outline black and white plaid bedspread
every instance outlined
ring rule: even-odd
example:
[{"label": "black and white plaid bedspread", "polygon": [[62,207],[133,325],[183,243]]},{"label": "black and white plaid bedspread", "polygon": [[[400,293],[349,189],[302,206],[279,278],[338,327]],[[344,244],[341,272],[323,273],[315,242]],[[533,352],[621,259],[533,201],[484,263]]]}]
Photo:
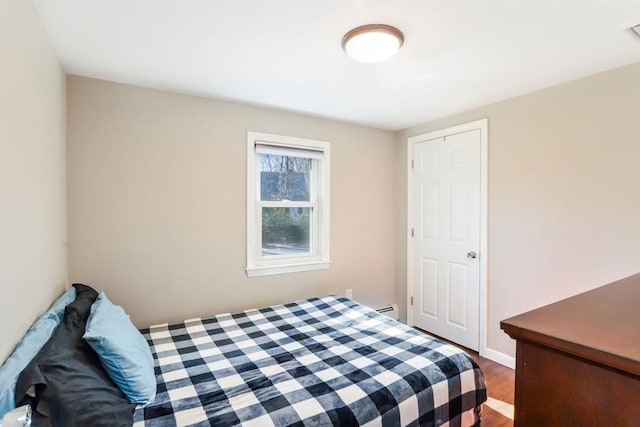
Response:
[{"label": "black and white plaid bedspread", "polygon": [[178,324],[153,326],[142,331],[150,345],[155,359],[158,388],[157,398],[151,406],[137,409],[134,415],[135,426],[238,425],[263,427],[276,426],[437,425],[463,425],[462,414],[478,417],[480,405],[487,397],[481,372],[473,360],[463,351],[434,339],[346,298],[329,296],[235,314],[226,314],[207,319],[193,319]]}]

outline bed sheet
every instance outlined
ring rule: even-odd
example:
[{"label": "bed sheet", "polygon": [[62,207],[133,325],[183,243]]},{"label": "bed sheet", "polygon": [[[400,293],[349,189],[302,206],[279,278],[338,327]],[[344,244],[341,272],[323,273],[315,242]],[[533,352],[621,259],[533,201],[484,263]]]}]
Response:
[{"label": "bed sheet", "polygon": [[157,325],[141,330],[153,350],[159,392],[153,404],[134,412],[134,426],[222,426],[233,425],[256,426],[350,426],[361,425],[410,426],[449,426],[470,425],[479,421],[480,404],[487,398],[480,368],[464,351],[424,334],[346,298],[328,296],[234,314],[224,314],[206,319],[191,319],[181,323]]}]

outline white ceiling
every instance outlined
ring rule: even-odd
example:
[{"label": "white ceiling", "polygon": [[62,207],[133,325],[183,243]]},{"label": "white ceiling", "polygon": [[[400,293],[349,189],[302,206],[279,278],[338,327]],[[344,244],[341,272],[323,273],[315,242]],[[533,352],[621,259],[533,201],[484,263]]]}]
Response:
[{"label": "white ceiling", "polygon": [[[68,73],[160,89],[303,112],[384,129],[396,130],[640,60],[640,39],[628,29],[640,23],[640,0],[243,0],[178,1],[174,0],[120,1],[35,0],[58,56]],[[350,28],[369,23],[385,23],[403,30],[406,44],[392,60],[377,64],[360,64],[347,57],[341,49],[341,39]]]}]

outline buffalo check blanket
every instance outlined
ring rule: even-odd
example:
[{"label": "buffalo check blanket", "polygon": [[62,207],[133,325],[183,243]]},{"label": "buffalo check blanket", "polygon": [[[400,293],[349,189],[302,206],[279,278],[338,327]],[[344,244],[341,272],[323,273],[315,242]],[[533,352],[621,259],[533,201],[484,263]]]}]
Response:
[{"label": "buffalo check blanket", "polygon": [[135,426],[313,426],[442,426],[479,425],[480,404],[487,398],[482,374],[478,366],[465,352],[419,332],[346,298],[329,296],[235,314],[225,314],[207,319],[191,319],[182,323],[157,325],[142,330],[152,349],[158,385],[157,399],[149,407],[136,409],[134,417]]}]

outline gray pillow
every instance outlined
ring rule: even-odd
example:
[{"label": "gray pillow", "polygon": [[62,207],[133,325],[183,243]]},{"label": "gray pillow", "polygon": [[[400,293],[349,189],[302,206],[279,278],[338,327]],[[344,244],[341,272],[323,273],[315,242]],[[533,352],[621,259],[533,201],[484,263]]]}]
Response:
[{"label": "gray pillow", "polygon": [[97,296],[97,292],[88,286],[75,284],[77,295],[75,301],[66,308],[63,322],[59,325],[51,339],[20,375],[16,390],[16,401],[31,400],[26,394],[30,387],[35,386],[35,398],[32,403],[34,410],[34,419],[39,420],[37,425],[46,424],[42,418],[46,418],[54,426],[131,426],[133,422],[133,413],[135,405],[130,403],[105,371],[96,353],[82,338],[90,308]]}]

